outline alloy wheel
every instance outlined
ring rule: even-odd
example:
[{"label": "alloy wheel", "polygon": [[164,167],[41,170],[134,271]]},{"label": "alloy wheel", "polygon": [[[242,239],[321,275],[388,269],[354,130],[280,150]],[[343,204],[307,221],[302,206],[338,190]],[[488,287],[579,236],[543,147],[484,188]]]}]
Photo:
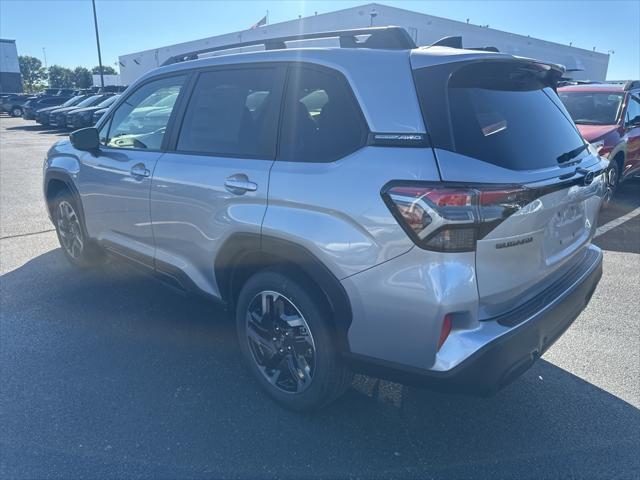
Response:
[{"label": "alloy wheel", "polygon": [[316,366],[316,352],[313,336],[305,318],[291,300],[274,291],[262,291],[255,296],[249,304],[246,314],[246,336],[253,359],[263,376],[274,386],[282,392],[294,394],[305,390],[311,385]]},{"label": "alloy wheel", "polygon": [[605,195],[604,198],[605,203],[610,203],[616,191],[618,182],[618,169],[615,167],[610,167],[607,172],[606,178],[607,182]]},{"label": "alloy wheel", "polygon": [[64,248],[68,255],[77,260],[82,254],[84,247],[83,235],[78,216],[70,203],[66,201],[61,201],[58,205],[56,222],[61,245]]}]

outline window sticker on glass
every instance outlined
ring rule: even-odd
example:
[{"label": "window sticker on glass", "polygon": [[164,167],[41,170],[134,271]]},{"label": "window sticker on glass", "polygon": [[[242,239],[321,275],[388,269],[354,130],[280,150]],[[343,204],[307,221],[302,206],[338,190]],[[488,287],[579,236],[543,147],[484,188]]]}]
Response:
[{"label": "window sticker on glass", "polygon": [[507,128],[507,121],[501,118],[497,113],[493,112],[494,113],[478,113],[477,117],[479,122],[481,126],[482,132],[485,137],[501,132]]}]

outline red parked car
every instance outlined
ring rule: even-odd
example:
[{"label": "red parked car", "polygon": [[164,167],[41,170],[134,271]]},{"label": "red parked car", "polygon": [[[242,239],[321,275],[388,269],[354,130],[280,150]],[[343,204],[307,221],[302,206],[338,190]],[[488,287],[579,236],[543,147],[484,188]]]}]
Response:
[{"label": "red parked car", "polygon": [[564,86],[558,89],[558,94],[575,123],[583,138],[596,147],[600,155],[610,160],[607,201],[613,196],[619,183],[633,176],[640,175],[640,80],[616,84],[588,84]]}]

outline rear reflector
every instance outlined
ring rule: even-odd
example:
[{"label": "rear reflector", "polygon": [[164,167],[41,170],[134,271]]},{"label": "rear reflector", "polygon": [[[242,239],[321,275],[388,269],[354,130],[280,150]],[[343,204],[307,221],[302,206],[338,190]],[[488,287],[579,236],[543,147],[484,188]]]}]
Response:
[{"label": "rear reflector", "polygon": [[452,327],[452,323],[451,318],[449,314],[444,317],[443,321],[439,340],[437,348],[438,352],[448,337],[451,331]]}]

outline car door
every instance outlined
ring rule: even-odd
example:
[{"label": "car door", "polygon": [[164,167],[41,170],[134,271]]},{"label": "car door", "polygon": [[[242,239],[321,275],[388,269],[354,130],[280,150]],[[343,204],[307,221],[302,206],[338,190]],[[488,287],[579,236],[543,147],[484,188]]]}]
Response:
[{"label": "car door", "polygon": [[629,100],[625,117],[625,134],[627,146],[626,151],[625,165],[622,174],[623,179],[640,173],[640,97],[638,93],[629,95]]},{"label": "car door", "polygon": [[275,157],[278,121],[285,69],[279,65],[244,66],[216,67],[199,72],[183,116],[180,130],[176,130],[172,143],[173,151],[169,151],[160,158],[155,170],[151,187],[151,216],[156,248],[156,269],[177,279],[186,287],[193,285],[216,297],[219,293],[214,276],[214,261],[219,250],[234,232],[259,234],[267,203],[269,172]]},{"label": "car door", "polygon": [[[187,77],[183,74],[165,77],[147,82],[137,88],[118,104],[100,130],[100,140],[102,145],[97,153],[85,153],[82,158],[79,190],[82,199],[88,233],[106,247],[135,259],[149,266],[153,266],[153,237],[150,221],[149,198],[151,175],[162,152],[165,131],[170,120],[173,108]],[[174,102],[168,109],[165,105],[162,115],[151,118],[139,113],[146,108],[146,114],[153,113],[153,108],[147,109],[148,105],[168,96],[173,96]]]}]

